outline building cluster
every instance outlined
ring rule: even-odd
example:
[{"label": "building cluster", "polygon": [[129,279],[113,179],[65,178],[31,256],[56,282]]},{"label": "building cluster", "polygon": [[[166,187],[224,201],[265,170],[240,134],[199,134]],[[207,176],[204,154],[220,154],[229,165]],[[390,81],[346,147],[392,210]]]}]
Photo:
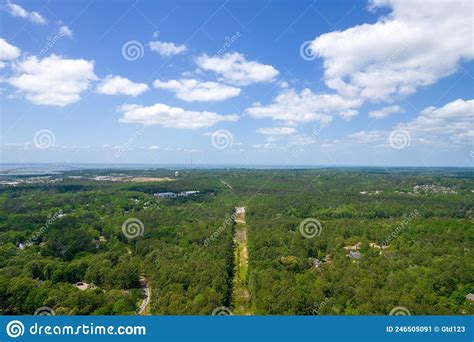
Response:
[{"label": "building cluster", "polygon": [[201,192],[197,191],[184,191],[179,193],[167,192],[155,193],[154,196],[160,198],[170,198],[183,197],[187,197],[193,195],[199,194]]},{"label": "building cluster", "polygon": [[37,176],[39,177],[19,178],[3,180],[0,180],[0,185],[7,186],[15,186],[23,184],[52,184],[60,182],[64,181],[63,180],[62,178],[51,178],[51,176]]},{"label": "building cluster", "polygon": [[309,260],[312,266],[317,269],[321,269],[320,268],[324,263],[328,263],[328,264],[332,262],[332,256],[331,254],[327,254],[321,261],[321,259],[313,258],[309,258]]},{"label": "building cluster", "polygon": [[370,196],[374,195],[378,195],[382,193],[382,190],[377,190],[373,191],[360,191],[359,193],[362,195],[368,195]]},{"label": "building cluster", "polygon": [[[348,252],[347,256],[353,260],[357,260],[361,258],[362,256],[360,252],[358,251],[360,250],[362,246],[362,242],[359,242],[354,245],[348,245],[343,247],[344,250]],[[369,247],[380,250],[380,255],[384,249],[385,250],[389,248],[389,246],[385,245],[380,245],[376,243],[372,242],[370,244],[369,242]]]},{"label": "building cluster", "polygon": [[428,185],[415,185],[413,188],[413,192],[416,193],[425,193],[430,192],[435,193],[454,194],[457,192],[451,188],[448,187],[431,184],[426,184]]}]

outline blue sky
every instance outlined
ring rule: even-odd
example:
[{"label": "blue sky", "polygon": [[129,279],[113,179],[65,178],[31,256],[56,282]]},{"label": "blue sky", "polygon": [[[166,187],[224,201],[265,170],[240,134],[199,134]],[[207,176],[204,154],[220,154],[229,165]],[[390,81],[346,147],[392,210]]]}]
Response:
[{"label": "blue sky", "polygon": [[315,1],[106,1],[88,0],[84,1],[5,1],[1,3],[0,62],[1,86],[1,162],[134,163],[189,163],[191,155],[195,164],[347,165],[400,166],[473,166],[474,77],[473,6],[471,1]]}]

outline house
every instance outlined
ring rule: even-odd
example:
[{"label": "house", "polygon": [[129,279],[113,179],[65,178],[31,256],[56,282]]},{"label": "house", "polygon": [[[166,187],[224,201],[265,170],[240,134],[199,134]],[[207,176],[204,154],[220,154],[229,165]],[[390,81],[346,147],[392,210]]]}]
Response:
[{"label": "house", "polygon": [[186,197],[190,195],[200,194],[199,193],[199,191],[183,191],[185,192],[181,192],[179,195],[179,196],[183,196]]},{"label": "house", "polygon": [[155,197],[164,198],[175,198],[176,196],[176,194],[172,192],[164,192],[162,193],[155,193],[154,195]]},{"label": "house", "polygon": [[369,245],[370,247],[382,250],[384,250],[390,247],[386,245],[379,245],[376,243],[369,243]]},{"label": "house", "polygon": [[363,243],[359,242],[354,245],[344,246],[343,248],[347,251],[358,251],[361,247],[362,244]]},{"label": "house", "polygon": [[87,290],[89,287],[90,289],[90,284],[89,284],[85,282],[76,282],[74,285],[76,288],[82,291]]},{"label": "house", "polygon": [[316,258],[309,258],[310,264],[311,262],[312,267],[317,268],[321,267],[322,261]]},{"label": "house", "polygon": [[357,251],[350,251],[348,255],[351,259],[355,259],[357,260],[361,258],[361,253]]},{"label": "house", "polygon": [[164,198],[174,198],[178,196],[181,197],[186,197],[191,195],[195,195],[201,193],[198,191],[184,191],[177,194],[171,192],[155,193],[154,195],[155,197]]}]

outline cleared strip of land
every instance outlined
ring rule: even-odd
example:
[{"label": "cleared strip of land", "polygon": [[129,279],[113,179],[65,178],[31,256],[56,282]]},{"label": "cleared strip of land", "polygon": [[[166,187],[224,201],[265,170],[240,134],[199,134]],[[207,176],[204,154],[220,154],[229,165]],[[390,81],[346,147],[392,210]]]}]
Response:
[{"label": "cleared strip of land", "polygon": [[236,217],[235,222],[236,224],[234,236],[234,266],[233,289],[232,301],[233,313],[235,315],[252,315],[251,304],[251,298],[248,289],[248,258],[247,235],[247,227],[245,219],[245,207],[236,207]]},{"label": "cleared strip of land", "polygon": [[144,298],[140,306],[136,312],[140,315],[149,315],[150,313],[149,307],[151,295],[151,290],[147,282],[147,280],[144,276],[140,276],[140,284]]}]

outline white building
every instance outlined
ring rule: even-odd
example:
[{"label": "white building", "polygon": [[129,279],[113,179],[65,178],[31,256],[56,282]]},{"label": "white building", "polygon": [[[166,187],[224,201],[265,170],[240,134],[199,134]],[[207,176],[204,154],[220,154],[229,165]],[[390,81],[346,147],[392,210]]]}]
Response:
[{"label": "white building", "polygon": [[176,194],[172,192],[164,192],[162,193],[155,193],[154,195],[155,197],[164,198],[172,198],[176,197]]}]

